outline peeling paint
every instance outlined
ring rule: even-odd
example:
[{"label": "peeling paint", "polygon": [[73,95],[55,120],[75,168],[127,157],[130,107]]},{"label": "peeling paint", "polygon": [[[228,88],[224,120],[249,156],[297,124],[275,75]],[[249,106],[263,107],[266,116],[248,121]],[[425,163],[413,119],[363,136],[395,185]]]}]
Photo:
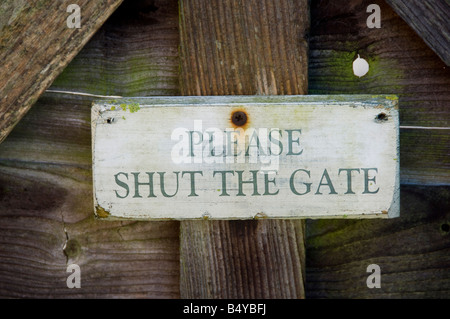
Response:
[{"label": "peeling paint", "polygon": [[96,206],[96,216],[100,218],[107,218],[110,214],[110,213],[100,206],[98,206],[100,205]]}]

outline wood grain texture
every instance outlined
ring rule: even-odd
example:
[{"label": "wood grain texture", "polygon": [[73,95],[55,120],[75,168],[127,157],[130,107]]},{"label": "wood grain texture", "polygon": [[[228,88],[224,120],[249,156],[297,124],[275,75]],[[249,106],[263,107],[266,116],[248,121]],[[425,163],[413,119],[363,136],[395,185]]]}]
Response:
[{"label": "wood grain texture", "polygon": [[[449,226],[449,132],[444,130],[405,129],[400,130],[401,202],[400,218],[387,221],[329,220],[307,221],[306,298],[450,298]],[[312,1],[311,22],[309,84],[311,93],[321,94],[342,93],[354,94],[363,92],[378,94],[382,92],[399,95],[401,126],[449,127],[450,83],[449,70],[439,58],[387,4],[381,1]],[[367,18],[366,7],[373,2],[381,6],[382,29],[368,29],[365,24]],[[381,289],[367,289],[366,280],[369,275],[366,271],[369,264],[378,264],[381,268]],[[369,73],[363,78],[353,77],[351,63],[358,53],[370,63]],[[440,185],[446,186],[425,186],[409,184]]]},{"label": "wood grain texture", "polygon": [[[41,98],[0,146],[0,297],[52,298],[56,297],[155,298],[180,298],[179,224],[175,222],[114,222],[100,223],[92,218],[92,199],[90,137],[90,106],[94,98],[48,93]],[[323,220],[307,222],[306,296],[310,298],[450,298],[449,226],[449,186],[412,186],[404,183],[448,184],[448,136],[444,131],[401,130],[402,203],[401,218],[389,221]],[[350,93],[391,93],[400,95],[402,125],[449,126],[448,68],[383,1],[312,1],[311,57],[309,83],[312,94]],[[73,61],[52,88],[103,94],[140,95],[178,95],[178,12],[177,1],[162,1],[128,1],[117,12],[115,23],[106,23]],[[287,277],[260,247],[279,247],[277,236],[291,236],[290,246],[278,251],[277,262],[285,256],[301,258],[302,237],[292,224],[275,225],[268,221],[240,225],[208,223],[203,226],[216,231],[225,226],[234,230],[233,244],[242,246],[239,251],[260,251],[257,261],[230,248],[219,252],[242,263],[231,269],[218,254],[217,265],[223,271],[208,278],[226,274],[226,278],[237,278],[239,286],[228,285],[208,293],[225,290],[236,296],[251,280],[259,290],[245,292],[250,296],[274,296],[272,290],[261,292],[263,288],[284,284]],[[370,53],[371,70],[366,78],[356,79],[351,73],[351,62],[360,47]],[[370,30],[365,28],[366,8],[369,3],[379,3],[382,9],[382,30]],[[381,265],[381,289],[369,289],[365,286],[366,268],[371,262]],[[82,273],[81,290],[68,289],[66,267],[71,262],[80,263]],[[190,232],[191,241],[212,248],[213,241],[221,245],[228,240],[222,232],[201,240],[202,232]],[[123,61],[133,55],[127,45],[138,51],[140,35],[146,38],[140,44],[148,49],[139,51],[139,68],[132,69]],[[240,234],[268,228],[273,235],[266,236],[262,231],[258,241],[241,240]],[[265,269],[275,269],[268,278],[248,271],[249,265],[258,265]],[[200,258],[192,267],[204,271]],[[207,290],[212,286],[205,281],[204,286],[198,285],[196,289]],[[292,296],[296,289],[289,289],[283,296]],[[155,78],[148,72],[139,72],[158,69]],[[19,7],[29,1],[13,1]],[[375,65],[377,53],[383,58]],[[165,19],[157,18],[165,11]],[[275,277],[272,285],[265,284]],[[115,45],[107,45],[112,38]]]},{"label": "wood grain texture", "polygon": [[80,50],[122,1],[118,0],[98,1],[75,1],[82,8],[82,28],[68,28],[66,20],[70,13],[66,12],[67,8],[73,1],[34,0],[25,3],[21,1],[15,7],[12,0],[2,4],[1,19],[0,50],[1,72],[4,76],[0,77],[0,142],[2,142],[5,138],[36,101],[39,96],[48,88],[56,77]]},{"label": "wood grain texture", "polygon": [[178,47],[179,43],[178,22],[178,6],[177,1],[158,0],[142,0],[138,1],[127,1],[107,20],[107,26],[98,30],[93,41],[89,42],[84,50],[80,52],[53,83],[51,90],[64,90],[69,89],[73,91],[104,95],[135,96],[164,96],[179,95],[178,66]]},{"label": "wood grain texture", "polygon": [[[401,129],[400,140],[401,183],[408,184],[448,185],[450,180],[450,129],[450,70],[401,18],[383,1],[356,0],[350,1],[339,0],[331,2],[322,0],[312,1],[311,17],[309,76],[309,94],[395,94],[399,96],[400,126],[442,127],[442,130]],[[366,9],[371,2],[381,6],[381,29],[369,29],[366,25],[367,16]],[[359,55],[368,61],[370,68],[366,76],[359,78],[354,75],[352,69],[352,61]]]},{"label": "wood grain texture", "polygon": [[285,299],[298,298],[304,296],[304,255],[305,251],[304,232],[304,222],[290,220],[266,220],[262,221],[181,221],[181,283],[181,296],[187,298],[259,298]]},{"label": "wood grain texture", "polygon": [[448,22],[450,19],[450,3],[445,0],[419,1],[420,0],[386,0],[387,3],[394,9],[397,14],[403,18],[408,24],[436,53],[445,62],[447,66],[450,66],[450,54],[449,50],[450,46],[450,25]]},{"label": "wood grain texture", "polygon": [[[94,219],[92,186],[91,121],[91,107],[94,97],[69,94],[45,93],[0,146],[0,297],[27,298],[179,298],[179,222],[139,222],[135,221],[105,222]],[[178,80],[173,81],[173,74],[177,74],[178,15],[176,1],[141,1],[137,4],[125,2],[95,35],[51,88],[52,90],[81,91],[90,83],[90,94],[172,94]],[[81,289],[70,289],[66,287],[67,264],[77,263],[81,269]],[[138,51],[139,69],[130,69],[123,62],[124,55],[133,55],[132,51]],[[100,78],[97,72],[117,72],[123,76]],[[156,78],[141,74],[139,70],[153,69],[158,72]],[[145,35],[139,45],[153,50],[141,50],[132,34]],[[121,45],[106,47],[111,35]],[[157,39],[172,39],[164,45]],[[109,92],[97,88],[112,87]],[[176,52],[172,57],[166,52]]]},{"label": "wood grain texture", "polygon": [[[306,298],[450,298],[450,292],[450,187],[415,186],[409,185],[402,187],[401,198],[401,218],[389,220],[368,220],[364,221],[350,220],[308,220],[307,225]],[[370,273],[366,271],[369,264],[378,264],[381,269],[381,288],[367,288],[366,281]]]},{"label": "wood grain texture", "polygon": [[180,83],[183,95],[258,95],[307,94],[307,51],[306,32],[309,18],[305,1],[288,1],[279,3],[275,1],[213,1],[207,4],[200,1],[180,1],[181,40],[180,45],[180,60],[181,64]]},{"label": "wood grain texture", "polygon": [[[180,83],[182,95],[218,95],[307,94],[307,44],[305,37],[309,22],[307,1],[187,1],[180,1],[180,60],[181,64]],[[180,241],[181,276],[180,281],[181,298],[304,298],[304,277],[303,220],[287,222],[281,221],[259,220],[254,221],[211,221],[181,222]],[[270,239],[271,244],[263,244]]]}]

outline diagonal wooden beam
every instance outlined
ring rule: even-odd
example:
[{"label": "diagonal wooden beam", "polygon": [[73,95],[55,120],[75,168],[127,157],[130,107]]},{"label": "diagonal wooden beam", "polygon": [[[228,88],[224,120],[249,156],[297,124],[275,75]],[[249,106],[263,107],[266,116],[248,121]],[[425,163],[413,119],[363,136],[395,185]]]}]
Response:
[{"label": "diagonal wooden beam", "polygon": [[446,65],[450,67],[450,4],[448,0],[434,0],[430,1],[416,0],[386,0],[387,3],[395,10],[397,14],[405,20],[408,24],[446,64]]},{"label": "diagonal wooden beam", "polygon": [[[45,0],[23,1],[6,0],[0,7],[0,114],[0,143],[4,140],[13,128],[27,112],[38,98],[51,84],[56,77],[88,41],[123,0],[70,0],[63,1]],[[70,4],[77,4],[80,8],[80,28],[69,28],[67,20],[73,11],[66,12]]]},{"label": "diagonal wooden beam", "polygon": [[[180,0],[180,58],[181,62],[180,87],[182,95],[248,95],[307,94],[307,48],[306,35],[309,25],[308,0],[250,0],[242,1]],[[304,271],[305,259],[304,236],[304,220],[260,220],[245,221],[182,221],[180,228],[181,261],[180,288],[181,298],[304,298]]]}]

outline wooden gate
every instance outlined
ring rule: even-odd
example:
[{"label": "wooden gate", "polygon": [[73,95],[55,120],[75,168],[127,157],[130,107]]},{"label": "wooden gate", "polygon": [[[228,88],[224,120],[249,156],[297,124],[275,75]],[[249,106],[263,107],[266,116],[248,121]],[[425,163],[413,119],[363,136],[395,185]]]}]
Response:
[{"label": "wooden gate", "polygon": [[[313,0],[308,9],[306,0],[260,1],[161,0],[124,1],[101,28],[96,30],[121,1],[106,2],[105,6],[95,6],[93,1],[68,1],[46,11],[44,0],[15,7],[6,1],[2,15],[0,42],[2,65],[0,118],[2,122],[0,156],[0,297],[209,298],[346,298],[450,297],[450,163],[450,79],[448,63],[449,41],[439,29],[440,18],[448,21],[449,10],[444,1],[417,18],[415,31],[407,24],[411,22],[402,1]],[[92,199],[90,108],[95,99],[145,96],[210,95],[260,95],[265,94],[394,94],[400,97],[401,218],[390,220],[344,220],[167,221],[153,222],[131,221],[104,222],[94,219]],[[73,2],[81,6],[81,29],[59,34],[56,26],[40,29],[35,26],[57,20],[64,24],[69,14],[65,9]],[[66,282],[69,264],[78,264],[81,270],[81,288],[68,289]],[[381,289],[369,289],[366,284],[370,264],[381,266]],[[381,28],[369,28],[367,6],[377,3],[381,10]],[[359,55],[369,62],[369,71],[363,78],[353,75],[352,62]],[[436,40],[421,31],[420,22],[433,22],[424,31],[434,27]],[[71,62],[67,64],[91,36],[91,39]],[[19,40],[11,38],[21,29]],[[413,4],[409,10],[422,10]]]}]

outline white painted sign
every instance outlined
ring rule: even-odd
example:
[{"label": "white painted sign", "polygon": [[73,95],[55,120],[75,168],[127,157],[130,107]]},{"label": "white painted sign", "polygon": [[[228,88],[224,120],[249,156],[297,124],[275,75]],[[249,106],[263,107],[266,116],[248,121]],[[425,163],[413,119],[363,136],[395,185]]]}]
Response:
[{"label": "white painted sign", "polygon": [[395,96],[350,96],[248,96],[141,98],[97,102],[92,109],[93,172],[95,212],[98,217],[113,219],[119,218],[136,219],[211,219],[381,217],[395,217],[399,215],[399,140],[398,101]]}]

